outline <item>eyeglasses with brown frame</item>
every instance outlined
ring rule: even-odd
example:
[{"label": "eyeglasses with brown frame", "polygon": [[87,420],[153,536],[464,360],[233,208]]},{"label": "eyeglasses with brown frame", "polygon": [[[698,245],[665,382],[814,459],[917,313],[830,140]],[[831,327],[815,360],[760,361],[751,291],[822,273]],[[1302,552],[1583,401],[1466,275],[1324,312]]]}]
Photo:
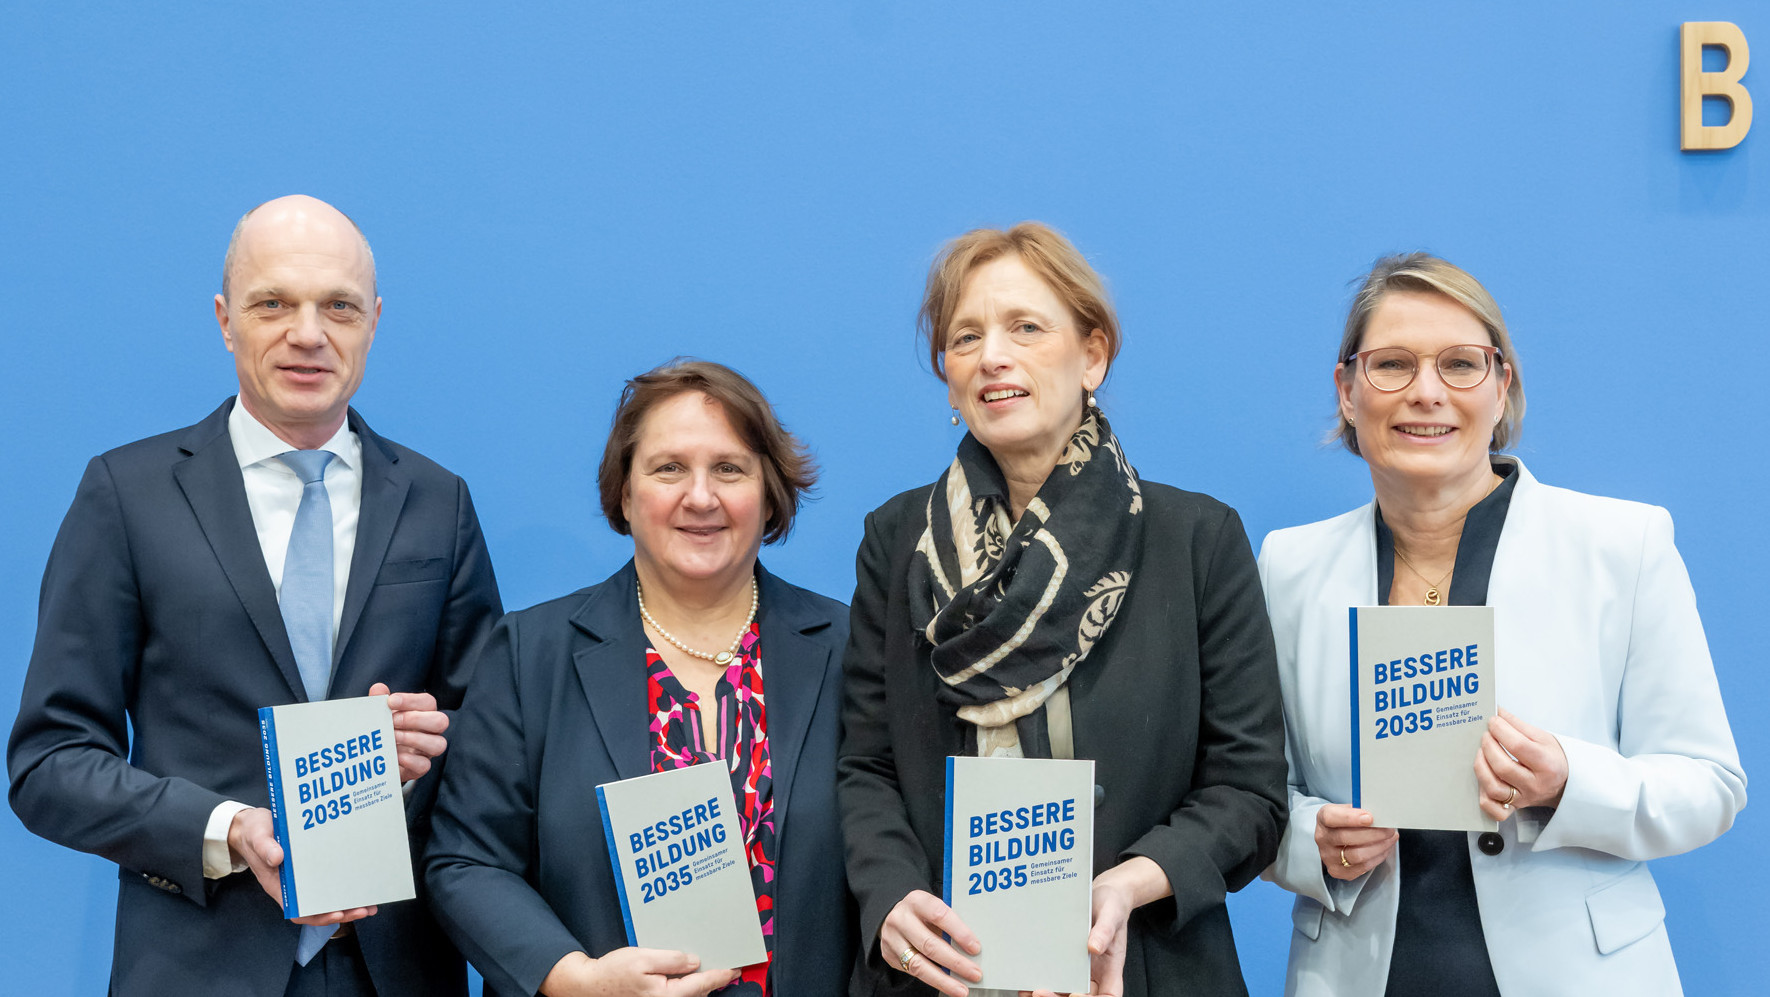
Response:
[{"label": "eyeglasses with brown frame", "polygon": [[1435,354],[1420,354],[1404,348],[1391,347],[1362,351],[1345,360],[1341,364],[1356,364],[1362,368],[1366,381],[1377,390],[1387,392],[1399,391],[1410,385],[1417,375],[1421,358],[1431,358],[1442,382],[1448,387],[1465,390],[1477,387],[1485,381],[1493,367],[1501,363],[1498,348],[1490,345],[1469,345],[1449,346]]}]

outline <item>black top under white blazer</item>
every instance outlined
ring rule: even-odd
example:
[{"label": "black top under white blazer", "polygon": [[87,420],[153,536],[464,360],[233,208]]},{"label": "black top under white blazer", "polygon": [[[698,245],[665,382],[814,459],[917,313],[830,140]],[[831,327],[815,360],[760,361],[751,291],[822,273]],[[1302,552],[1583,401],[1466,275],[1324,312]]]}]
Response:
[{"label": "black top under white blazer", "polygon": [[[1517,481],[1492,563],[1486,603],[1495,608],[1495,691],[1498,704],[1556,737],[1568,760],[1567,781],[1558,807],[1523,807],[1498,826],[1503,845],[1495,855],[1480,851],[1476,834],[1466,835],[1480,919],[1499,991],[1507,997],[1557,997],[1570,993],[1663,997],[1681,992],[1658,891],[1646,861],[1702,846],[1726,830],[1746,801],[1746,782],[1726,717],[1689,577],[1673,542],[1672,519],[1663,508],[1571,491],[1538,482],[1515,457],[1494,457],[1514,465]],[[1312,836],[1321,806],[1351,800],[1347,607],[1376,603],[1379,573],[1373,506],[1367,505],[1332,519],[1274,532],[1266,538],[1260,560],[1276,635],[1291,751],[1290,823],[1271,878],[1296,894],[1285,994],[1306,997],[1380,993],[1389,974],[1402,873],[1394,855],[1355,881],[1328,878]]]}]

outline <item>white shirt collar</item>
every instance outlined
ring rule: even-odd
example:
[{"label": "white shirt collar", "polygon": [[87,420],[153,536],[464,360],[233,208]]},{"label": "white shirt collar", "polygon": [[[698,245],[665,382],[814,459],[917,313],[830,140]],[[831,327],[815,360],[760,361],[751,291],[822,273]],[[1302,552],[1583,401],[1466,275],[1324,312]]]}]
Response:
[{"label": "white shirt collar", "polygon": [[[228,431],[239,465],[242,469],[274,458],[295,448],[278,437],[254,417],[237,397],[228,418]],[[348,417],[333,435],[319,449],[331,452],[337,460],[354,469],[361,469],[361,443],[359,437],[349,429]]]}]

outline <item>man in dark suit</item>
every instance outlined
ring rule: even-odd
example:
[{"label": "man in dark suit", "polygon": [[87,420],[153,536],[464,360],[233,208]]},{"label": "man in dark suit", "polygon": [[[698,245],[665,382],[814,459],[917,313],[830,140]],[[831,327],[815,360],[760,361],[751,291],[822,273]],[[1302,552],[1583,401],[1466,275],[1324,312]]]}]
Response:
[{"label": "man in dark suit", "polygon": [[414,853],[422,853],[450,711],[459,704],[475,651],[501,612],[495,580],[467,489],[458,476],[376,435],[350,407],[381,310],[370,247],[352,221],[326,203],[296,195],[265,203],[243,217],[229,247],[215,313],[238,373],[239,394],[194,426],[115,449],[91,461],[52,549],[42,585],[38,631],[8,756],[12,807],[33,833],[118,863],[120,881],[111,990],[112,994],[464,994],[463,964],[432,922],[422,900],[284,921],[256,712],[261,706],[389,692]]}]

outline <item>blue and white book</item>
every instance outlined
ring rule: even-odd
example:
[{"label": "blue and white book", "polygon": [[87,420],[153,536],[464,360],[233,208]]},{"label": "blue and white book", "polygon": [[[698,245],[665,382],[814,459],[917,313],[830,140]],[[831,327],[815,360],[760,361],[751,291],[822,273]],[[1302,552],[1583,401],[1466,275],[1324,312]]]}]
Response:
[{"label": "blue and white book", "polygon": [[746,851],[738,821],[730,774],[724,763],[710,762],[596,786],[596,791],[630,945],[687,952],[697,956],[705,969],[739,968],[767,960]]},{"label": "blue and white book", "polygon": [[1092,921],[1094,761],[948,756],[943,899],[980,940],[981,954],[972,958],[984,972],[980,987],[1007,991],[1045,989],[1061,993],[1087,993],[1091,966],[1086,944]]},{"label": "blue and white book", "polygon": [[283,913],[291,918],[413,899],[415,890],[391,714],[384,695],[261,708],[258,713],[276,837],[284,852],[281,874]]},{"label": "blue and white book", "polygon": [[1351,607],[1350,611],[1350,668],[1352,804],[1373,813],[1375,827],[1489,832],[1498,826],[1479,809],[1479,789],[1473,766],[1489,718],[1495,714],[1494,609],[1486,606]]}]

